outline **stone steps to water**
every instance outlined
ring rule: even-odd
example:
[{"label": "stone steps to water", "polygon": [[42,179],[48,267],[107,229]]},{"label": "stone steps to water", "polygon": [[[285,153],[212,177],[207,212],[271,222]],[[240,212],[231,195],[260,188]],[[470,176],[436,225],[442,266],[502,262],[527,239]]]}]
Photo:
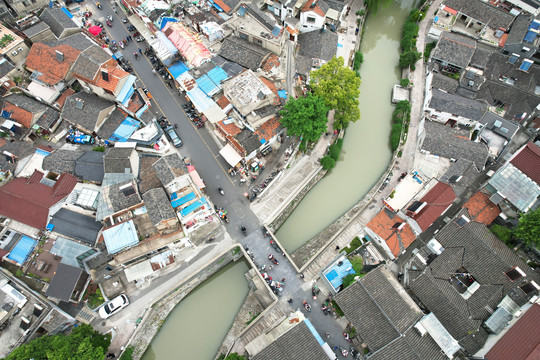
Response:
[{"label": "stone steps to water", "polygon": [[247,344],[256,338],[263,333],[267,331],[275,326],[286,317],[291,310],[287,305],[284,305],[279,302],[273,306],[271,310],[266,313],[262,318],[258,318],[256,324],[251,327],[248,331],[241,336],[241,341],[245,344]]}]

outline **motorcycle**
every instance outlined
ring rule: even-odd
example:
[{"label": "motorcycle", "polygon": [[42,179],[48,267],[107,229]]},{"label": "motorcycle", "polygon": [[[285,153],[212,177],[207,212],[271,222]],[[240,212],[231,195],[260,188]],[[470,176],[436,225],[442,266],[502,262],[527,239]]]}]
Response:
[{"label": "motorcycle", "polygon": [[134,56],[136,60],[139,60],[139,54],[136,52],[134,52]]},{"label": "motorcycle", "polygon": [[96,4],[96,7],[100,10],[102,10],[102,6],[98,1]]},{"label": "motorcycle", "polygon": [[349,353],[348,352],[348,351],[340,346],[339,348],[340,352],[341,350],[342,356],[347,357]]},{"label": "motorcycle", "polygon": [[311,306],[307,303],[308,302],[304,300],[303,303],[304,308],[309,312],[311,312]]},{"label": "motorcycle", "polygon": [[349,334],[346,332],[344,332],[343,335],[346,341],[351,342]]},{"label": "motorcycle", "polygon": [[136,42],[143,42],[144,40],[144,38],[140,36],[136,38]]},{"label": "motorcycle", "polygon": [[108,14],[107,19],[107,20],[112,22],[113,20],[113,19],[111,14]]},{"label": "motorcycle", "polygon": [[123,41],[120,41],[119,44],[120,48],[123,49],[124,49],[124,45],[125,46]]},{"label": "motorcycle", "polygon": [[127,20],[129,19],[126,18],[122,19],[123,24],[124,23],[127,23],[129,21]]},{"label": "motorcycle", "polygon": [[218,191],[219,191],[221,195],[225,195],[224,192],[224,190],[220,187],[218,187]]},{"label": "motorcycle", "polygon": [[247,236],[247,231],[246,227],[242,225],[241,228],[242,234],[245,236]]},{"label": "motorcycle", "polygon": [[112,27],[112,22],[109,20],[107,20],[106,23],[108,27]]}]

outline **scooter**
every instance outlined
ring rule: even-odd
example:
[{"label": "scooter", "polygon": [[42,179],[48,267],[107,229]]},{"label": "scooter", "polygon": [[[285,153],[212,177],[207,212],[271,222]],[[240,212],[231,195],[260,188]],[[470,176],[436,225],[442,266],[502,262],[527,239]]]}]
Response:
[{"label": "scooter", "polygon": [[309,312],[311,312],[311,306],[307,303],[308,302],[304,300],[303,303],[305,309]]},{"label": "scooter", "polygon": [[136,52],[134,52],[134,56],[136,60],[139,60],[139,54]]},{"label": "scooter", "polygon": [[100,10],[102,10],[102,6],[98,1],[96,4],[96,7]]},{"label": "scooter", "polygon": [[351,342],[349,334],[346,332],[344,332],[343,335],[344,336],[346,341]]},{"label": "scooter", "polygon": [[340,346],[339,348],[342,354],[342,356],[347,357],[349,353],[348,352],[348,351]]},{"label": "scooter", "polygon": [[224,190],[220,187],[218,187],[218,191],[219,191],[221,195],[225,195],[224,192]]}]

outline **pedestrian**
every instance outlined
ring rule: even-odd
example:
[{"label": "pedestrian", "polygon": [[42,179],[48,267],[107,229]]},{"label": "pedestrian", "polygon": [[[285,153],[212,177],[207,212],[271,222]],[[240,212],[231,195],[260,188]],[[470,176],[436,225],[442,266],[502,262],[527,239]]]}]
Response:
[{"label": "pedestrian", "polygon": [[281,282],[285,282],[286,278],[282,278]]},{"label": "pedestrian", "polygon": [[270,265],[269,268],[269,270],[272,270],[273,269],[273,265]]},{"label": "pedestrian", "polygon": [[337,245],[335,248],[336,251],[339,251],[340,249],[339,245],[338,247]]},{"label": "pedestrian", "polygon": [[288,300],[286,301],[289,303],[293,303],[293,299],[291,298]]},{"label": "pedestrian", "polygon": [[325,334],[327,338],[330,338],[330,335],[327,331]]},{"label": "pedestrian", "polygon": [[300,278],[303,279],[304,279],[304,274],[302,273],[300,273]]},{"label": "pedestrian", "polygon": [[132,39],[132,36],[130,35],[128,35],[129,40],[131,43]]},{"label": "pedestrian", "polygon": [[140,47],[138,50],[140,54],[142,54],[142,50]]}]

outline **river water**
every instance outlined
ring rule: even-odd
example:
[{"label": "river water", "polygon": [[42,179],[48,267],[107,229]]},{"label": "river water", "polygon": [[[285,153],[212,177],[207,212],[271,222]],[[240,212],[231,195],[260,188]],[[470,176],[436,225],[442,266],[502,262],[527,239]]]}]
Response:
[{"label": "river water", "polygon": [[143,360],[199,359],[213,359],[222,343],[233,322],[236,315],[248,293],[248,284],[244,276],[248,269],[246,262],[240,261],[228,265],[199,286],[177,305],[169,315],[144,355]]},{"label": "river water", "polygon": [[392,87],[399,82],[401,75],[398,67],[400,39],[404,22],[415,0],[397,1],[389,7],[381,9],[374,15],[370,14],[367,19],[360,50],[363,54],[364,60],[360,70],[362,81],[360,88],[359,105],[362,117],[355,123],[351,123],[346,132],[341,159],[333,170],[322,179],[306,196],[278,231],[276,236],[289,252],[295,251],[342,215],[361,199],[377,181],[387,167],[391,158],[389,140],[391,117],[394,107],[391,103]]}]

